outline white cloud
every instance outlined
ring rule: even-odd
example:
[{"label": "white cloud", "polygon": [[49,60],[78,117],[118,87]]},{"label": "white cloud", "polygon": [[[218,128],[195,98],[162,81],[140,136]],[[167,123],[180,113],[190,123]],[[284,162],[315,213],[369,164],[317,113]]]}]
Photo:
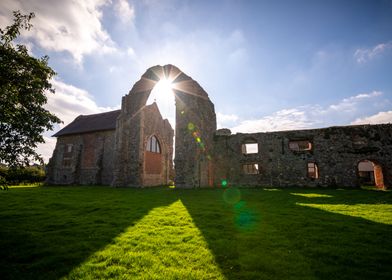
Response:
[{"label": "white cloud", "polygon": [[120,18],[123,23],[129,23],[133,22],[135,16],[135,12],[133,7],[125,0],[116,0],[114,6],[115,12],[118,14]]},{"label": "white cloud", "polygon": [[382,43],[375,46],[371,48],[367,48],[357,49],[354,54],[354,57],[358,63],[364,63],[371,60],[380,55],[386,51],[392,49],[392,42],[385,42],[387,43]]},{"label": "white cloud", "polygon": [[358,94],[358,95],[343,99],[342,101],[337,104],[330,105],[327,111],[331,110],[338,111],[345,111],[350,112],[355,111],[357,107],[356,105],[360,102],[364,101],[366,99],[370,99],[382,95],[382,92],[378,91],[374,91],[370,93],[366,93]]},{"label": "white cloud", "polygon": [[135,56],[135,52],[133,48],[131,47],[130,46],[127,50],[127,54],[130,56]]},{"label": "white cloud", "polygon": [[54,79],[52,83],[56,91],[55,94],[48,93],[48,101],[44,108],[55,114],[63,121],[62,127],[68,124],[75,119],[78,115],[85,114],[91,114],[103,112],[113,110],[120,107],[113,108],[107,107],[102,107],[98,106],[91,95],[87,91],[65,83],[61,81]]},{"label": "white cloud", "polygon": [[246,133],[258,132],[273,131],[287,130],[298,129],[303,129],[311,127],[314,124],[310,121],[306,112],[300,108],[296,109],[287,109],[281,110],[269,116],[266,116],[260,119],[242,121],[239,125],[232,128],[231,129],[233,133],[241,132]]},{"label": "white cloud", "polygon": [[380,112],[374,115],[362,118],[359,118],[352,122],[351,124],[355,125],[362,124],[377,124],[388,123],[392,123],[392,111],[387,111],[385,112]]},{"label": "white cloud", "polygon": [[44,136],[45,143],[38,144],[36,150],[39,155],[41,155],[45,163],[49,163],[48,162],[53,153],[56,143],[56,138],[52,137]]},{"label": "white cloud", "polygon": [[225,128],[231,126],[239,120],[239,118],[237,115],[233,114],[222,114],[224,113],[217,112],[216,116],[217,118],[217,127],[220,128]]},{"label": "white cloud", "polygon": [[1,21],[4,21],[4,17],[7,17],[9,23],[12,19],[12,11],[19,10],[23,13],[35,12],[36,16],[32,21],[34,27],[29,31],[21,34],[26,38],[32,39],[34,43],[50,51],[62,52],[63,51],[67,52],[80,64],[85,54],[114,52],[116,50],[114,44],[109,35],[103,28],[101,23],[102,13],[102,9],[110,0],[85,0],[73,1],[69,0],[57,1],[37,0],[33,1],[11,0],[1,0],[0,5]]},{"label": "white cloud", "polygon": [[[244,36],[240,30],[234,30],[228,34],[220,34],[211,30],[196,30],[180,36],[160,39],[153,44],[147,43],[138,47],[135,51],[138,53],[137,60],[141,72],[152,65],[158,65],[173,64],[177,66],[186,73],[207,73],[204,69],[209,69],[209,72],[220,72],[225,62],[231,69],[236,70],[245,64],[248,56]],[[212,63],[217,60],[222,61],[222,64]],[[159,33],[159,30],[154,32]]]},{"label": "white cloud", "polygon": [[336,125],[343,125],[365,123],[384,123],[392,121],[392,111],[386,112],[381,112],[372,116],[364,118],[360,118],[364,111],[369,110],[379,110],[377,101],[383,94],[377,90],[370,93],[364,93],[342,99],[340,102],[324,107],[317,105],[308,105],[295,108],[281,110],[270,115],[259,119],[247,120],[243,120],[237,125],[231,128],[233,133],[240,132],[246,133],[272,131],[289,130],[326,127]]},{"label": "white cloud", "polygon": [[[47,93],[48,101],[45,108],[65,122],[58,127],[61,128],[67,125],[71,122],[78,116],[84,114],[84,115],[97,113],[119,109],[120,105],[114,108],[98,106],[91,95],[86,91],[58,80],[54,79],[52,83],[56,91],[56,94]],[[56,142],[55,138],[48,136],[54,134],[58,129],[46,132],[44,138],[46,143],[38,145],[36,151],[43,156],[46,163],[51,156]]]}]

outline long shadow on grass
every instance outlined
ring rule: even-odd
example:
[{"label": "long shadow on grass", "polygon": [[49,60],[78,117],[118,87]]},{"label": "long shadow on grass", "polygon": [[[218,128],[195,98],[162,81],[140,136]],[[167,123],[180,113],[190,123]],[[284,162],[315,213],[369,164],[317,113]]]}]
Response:
[{"label": "long shadow on grass", "polygon": [[165,190],[145,190],[117,189],[99,187],[69,188],[31,188],[12,190],[0,194],[0,279],[57,279],[66,275],[88,257],[108,244],[128,227],[136,223],[152,209],[164,205],[169,205],[175,201],[175,197]]},{"label": "long shadow on grass", "polygon": [[[208,197],[199,192],[184,192],[179,196],[191,215],[196,225],[202,232],[217,262],[227,279],[390,279],[392,272],[392,252],[391,225],[366,219],[309,207],[303,204],[335,205],[340,204],[352,205],[367,204],[371,207],[376,204],[392,204],[391,194],[365,191],[310,190],[296,189],[269,191],[258,189],[241,189],[241,201],[231,204],[224,202],[223,191],[211,191]],[[307,193],[325,194],[324,197],[300,196]]]}]

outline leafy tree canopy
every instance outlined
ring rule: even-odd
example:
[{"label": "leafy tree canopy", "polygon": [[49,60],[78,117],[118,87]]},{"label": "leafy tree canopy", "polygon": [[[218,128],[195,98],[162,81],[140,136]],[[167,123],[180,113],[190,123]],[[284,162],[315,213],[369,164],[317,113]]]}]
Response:
[{"label": "leafy tree canopy", "polygon": [[52,129],[54,124],[62,122],[59,118],[52,114],[47,110],[43,108],[47,101],[46,93],[55,93],[50,80],[56,74],[48,65],[48,55],[38,59],[30,56],[25,46],[14,42],[20,34],[21,29],[29,30],[32,26],[30,21],[34,16],[33,12],[28,15],[22,15],[18,10],[14,13],[14,20],[13,24],[2,29],[0,27],[0,163],[6,164],[10,166],[26,165],[33,161],[43,162],[41,157],[36,153],[35,149],[38,143],[44,143],[43,131]]}]

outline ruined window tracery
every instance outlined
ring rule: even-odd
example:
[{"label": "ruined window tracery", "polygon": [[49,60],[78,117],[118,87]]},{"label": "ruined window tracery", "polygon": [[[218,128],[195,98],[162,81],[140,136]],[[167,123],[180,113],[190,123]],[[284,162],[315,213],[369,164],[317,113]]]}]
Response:
[{"label": "ruined window tracery", "polygon": [[157,138],[153,135],[148,139],[146,150],[150,152],[157,153],[161,153],[160,143],[159,142]]},{"label": "ruined window tracery", "polygon": [[258,163],[254,163],[250,164],[244,164],[243,166],[243,170],[244,174],[259,174],[259,167]]},{"label": "ruined window tracery", "polygon": [[312,149],[312,143],[308,140],[298,140],[296,141],[290,141],[289,144],[289,149],[293,151],[308,151]]},{"label": "ruined window tracery", "polygon": [[315,179],[319,178],[318,165],[314,162],[309,162],[307,165],[307,173],[309,178],[313,178]]}]

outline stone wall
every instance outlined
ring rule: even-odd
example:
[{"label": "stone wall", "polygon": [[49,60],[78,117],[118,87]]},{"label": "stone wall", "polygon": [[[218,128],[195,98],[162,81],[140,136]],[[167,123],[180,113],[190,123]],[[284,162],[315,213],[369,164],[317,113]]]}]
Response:
[{"label": "stone wall", "polygon": [[[392,187],[392,125],[365,125],[289,131],[245,134],[239,133],[234,135],[227,129],[216,130],[216,118],[213,104],[202,87],[195,81],[173,65],[150,67],[122,100],[121,111],[114,111],[94,118],[103,118],[111,130],[76,134],[59,136],[53,156],[48,165],[48,182],[52,184],[111,184],[115,186],[126,186],[139,187],[167,184],[174,176],[176,187],[181,188],[203,187],[226,184],[240,186],[271,186],[275,187],[298,186],[330,186],[357,187],[361,182],[361,174],[358,170],[358,163],[365,160],[371,161],[374,168],[374,180],[378,187]],[[168,121],[163,119],[156,104],[146,106],[147,100],[153,88],[160,79],[167,79],[171,81],[175,98],[176,111],[175,146],[175,173],[173,167],[173,130]],[[147,154],[146,143],[152,134],[157,138],[161,146],[161,154]],[[80,117],[79,120],[90,120],[88,127],[99,123],[93,118]]]},{"label": "stone wall", "polygon": [[151,67],[144,73],[139,81],[135,83],[129,94],[123,97],[120,116],[117,121],[116,136],[115,166],[113,186],[133,186],[138,187],[143,185],[143,164],[145,133],[143,129],[143,111],[151,91],[160,79],[165,78],[171,81],[175,95],[176,115],[176,148],[175,163],[176,173],[175,182],[177,187],[196,187],[212,183],[211,165],[208,161],[208,154],[212,147],[213,135],[216,129],[216,119],[213,105],[205,91],[201,88],[199,84],[174,66],[170,65]]},{"label": "stone wall", "polygon": [[[227,131],[217,131],[214,143],[214,154],[215,162],[214,169],[215,177],[214,184],[219,186],[224,180],[233,185],[266,186],[282,187],[291,186],[331,186],[354,187],[359,186],[358,163],[362,160],[370,160],[382,169],[384,184],[387,188],[392,186],[392,124],[383,125],[366,125],[291,131],[229,135]],[[254,143],[258,144],[258,152],[253,154],[244,154],[242,150],[242,143]],[[260,174],[245,174],[244,167],[248,164],[258,164]],[[318,178],[311,178],[308,173],[308,163],[315,163],[318,168]],[[305,144],[307,140],[311,143],[311,150],[293,150],[295,142]]]},{"label": "stone wall", "polygon": [[113,181],[114,130],[104,131],[62,136],[58,137],[55,149],[52,157],[49,162],[47,173],[48,175],[47,182],[51,184],[109,184]]}]

